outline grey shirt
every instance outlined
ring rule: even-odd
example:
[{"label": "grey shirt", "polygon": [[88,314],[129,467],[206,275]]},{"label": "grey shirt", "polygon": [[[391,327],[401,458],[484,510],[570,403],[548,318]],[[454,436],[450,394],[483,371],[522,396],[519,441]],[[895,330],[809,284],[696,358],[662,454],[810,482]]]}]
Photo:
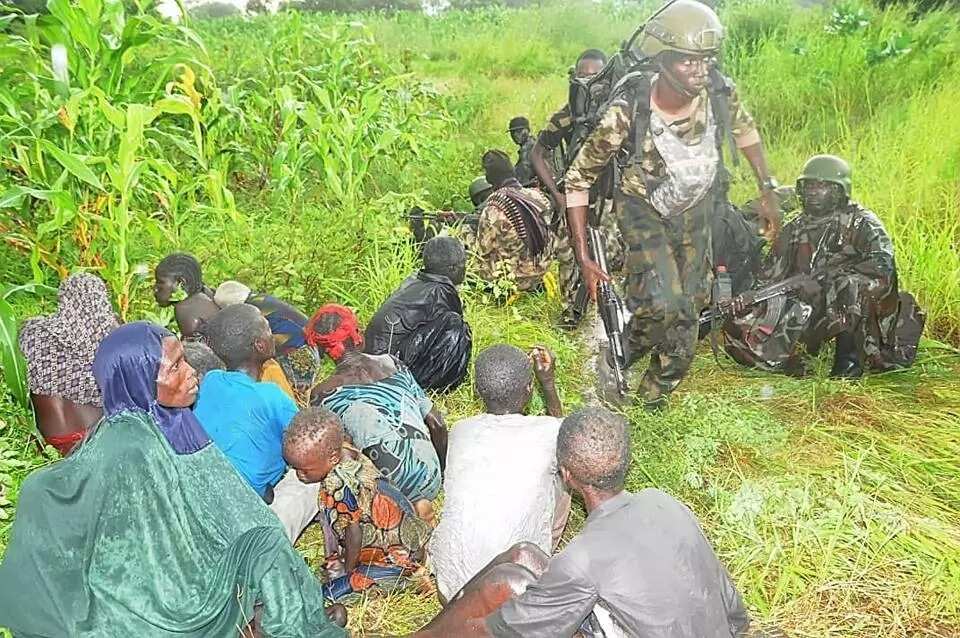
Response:
[{"label": "grey shirt", "polygon": [[545,573],[520,596],[511,600],[486,619],[487,631],[497,638],[556,638],[572,636],[598,603],[605,608],[625,635],[640,638],[727,638],[743,634],[749,622],[743,602],[727,572],[703,534],[693,513],[670,495],[655,489],[646,489],[636,494],[623,492],[602,504],[588,516],[584,529],[564,550],[552,558]]}]

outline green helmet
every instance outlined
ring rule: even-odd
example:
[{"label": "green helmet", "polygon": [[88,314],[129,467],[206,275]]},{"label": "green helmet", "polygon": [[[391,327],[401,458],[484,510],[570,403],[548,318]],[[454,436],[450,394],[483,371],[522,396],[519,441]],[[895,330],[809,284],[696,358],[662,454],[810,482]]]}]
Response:
[{"label": "green helmet", "polygon": [[817,155],[810,158],[805,164],[797,181],[798,190],[803,180],[815,180],[835,183],[842,187],[847,197],[850,197],[852,185],[851,176],[852,171],[848,163],[839,157],[831,155]]},{"label": "green helmet", "polygon": [[492,186],[488,183],[484,177],[478,177],[469,185],[469,196],[471,200],[476,200],[477,196],[485,191],[491,190]]},{"label": "green helmet", "polygon": [[651,17],[644,26],[639,47],[640,53],[643,57],[652,58],[665,51],[672,51],[689,54],[710,56],[718,54],[724,34],[723,27],[715,11],[705,4],[696,0],[672,0]]}]

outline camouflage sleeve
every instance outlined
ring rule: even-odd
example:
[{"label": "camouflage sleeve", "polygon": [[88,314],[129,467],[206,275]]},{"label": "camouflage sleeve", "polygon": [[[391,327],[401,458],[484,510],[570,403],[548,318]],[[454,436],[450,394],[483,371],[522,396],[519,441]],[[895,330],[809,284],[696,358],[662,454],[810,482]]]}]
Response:
[{"label": "camouflage sleeve", "polygon": [[573,121],[570,112],[569,105],[565,105],[564,107],[552,115],[546,125],[540,132],[537,140],[540,145],[548,150],[552,150],[558,147],[564,139],[568,137],[571,132]]},{"label": "camouflage sleeve", "polygon": [[481,212],[478,224],[475,252],[479,274],[485,281],[492,281],[497,278],[499,265],[510,260],[520,258],[524,246],[506,215],[497,205],[486,205]]},{"label": "camouflage sleeve", "polygon": [[794,220],[783,227],[770,251],[764,260],[759,280],[761,286],[776,283],[792,275],[795,267],[794,262],[797,243],[798,227],[798,220]]},{"label": "camouflage sleeve", "polygon": [[886,285],[892,280],[895,270],[893,246],[892,242],[881,221],[872,211],[864,210],[853,239],[853,246],[860,258],[853,268],[856,272],[881,281]]},{"label": "camouflage sleeve", "polygon": [[754,120],[743,104],[736,90],[732,91],[729,101],[729,109],[731,117],[731,129],[737,148],[744,148],[759,143],[761,139]]},{"label": "camouflage sleeve", "polygon": [[[566,174],[566,189],[568,193],[575,191],[587,192],[599,178],[604,169],[620,148],[629,135],[633,118],[626,101],[618,100],[612,103],[605,112],[595,128],[586,139]],[[568,206],[573,205],[568,197]]]}]

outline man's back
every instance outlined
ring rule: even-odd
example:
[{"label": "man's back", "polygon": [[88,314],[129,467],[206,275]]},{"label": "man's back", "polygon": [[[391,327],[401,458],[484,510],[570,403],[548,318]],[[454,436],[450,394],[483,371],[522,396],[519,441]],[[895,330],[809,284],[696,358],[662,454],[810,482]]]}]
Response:
[{"label": "man's back", "polygon": [[195,414],[209,435],[241,474],[261,496],[281,479],[286,467],[282,454],[282,435],[297,410],[295,403],[275,384],[254,381],[245,372],[214,370],[204,376],[198,395]]},{"label": "man's back", "polygon": [[[538,190],[511,186],[499,189],[492,194],[481,211],[478,223],[476,254],[479,259],[477,266],[481,277],[488,282],[493,282],[505,275],[514,276],[519,290],[530,290],[538,287],[553,258],[554,240],[549,230],[549,223],[552,212],[550,200]],[[510,199],[517,197],[528,205],[531,213],[529,219],[517,212]]]},{"label": "man's back", "polygon": [[491,635],[529,638],[571,636],[597,603],[605,609],[625,635],[647,638],[728,638],[745,629],[748,621],[741,599],[728,574],[703,535],[691,511],[670,496],[653,488],[634,494],[623,492],[602,504],[588,516],[584,529],[563,551],[554,557],[545,573],[518,598],[508,602],[486,622]]},{"label": "man's back", "polygon": [[421,326],[447,311],[462,314],[462,304],[455,287],[448,277],[421,272],[407,278],[401,285],[381,306],[368,323],[365,333],[364,350],[370,354],[398,354],[403,341]]}]

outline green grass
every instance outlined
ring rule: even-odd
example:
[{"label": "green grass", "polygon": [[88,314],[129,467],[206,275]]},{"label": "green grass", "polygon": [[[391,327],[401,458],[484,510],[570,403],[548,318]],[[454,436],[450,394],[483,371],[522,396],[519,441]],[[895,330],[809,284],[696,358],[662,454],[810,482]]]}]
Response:
[{"label": "green grass", "polygon": [[[818,10],[804,13],[774,2],[733,3],[724,10],[732,34],[725,61],[761,126],[775,173],[787,182],[811,152],[839,152],[854,161],[856,197],[879,214],[894,237],[904,287],[916,292],[930,315],[928,335],[915,368],[848,383],[826,379],[829,352],[807,380],[786,379],[717,364],[705,347],[666,415],[654,418],[633,410],[634,459],[628,481],[631,490],[652,484],[675,494],[695,510],[758,620],[798,636],[960,636],[960,355],[948,344],[960,345],[960,200],[960,121],[955,105],[960,98],[960,33],[956,14],[936,13],[912,23],[903,10],[865,10],[866,26],[837,34],[824,27],[843,23]],[[358,200],[345,204],[331,192],[309,155],[287,155],[299,163],[300,182],[278,172],[263,190],[247,187],[259,149],[235,164],[238,219],[227,224],[199,209],[181,212],[171,241],[202,256],[209,281],[238,277],[312,308],[331,299],[346,301],[367,318],[417,261],[399,229],[399,213],[411,202],[459,208],[485,147],[512,148],[504,131],[508,118],[522,113],[538,124],[565,100],[565,71],[582,48],[616,46],[645,13],[645,7],[567,3],[555,7],[517,11],[490,9],[431,20],[411,14],[359,16],[366,28],[349,31],[362,43],[367,30],[379,44],[329,50],[319,33],[350,18],[316,15],[213,22],[198,26],[211,54],[211,69],[222,87],[247,87],[247,127],[263,125],[270,100],[252,77],[272,91],[287,81],[297,64],[322,66],[349,93],[390,66],[404,76],[403,87],[424,92],[415,117],[398,128],[418,138],[419,153],[399,152],[377,159]],[[464,294],[478,349],[503,340],[524,347],[542,342],[559,355],[558,382],[566,408],[580,406],[590,387],[581,339],[552,329],[557,302],[533,295],[503,308],[470,287]],[[29,471],[48,461],[27,442],[28,417],[0,391],[0,549],[6,545],[18,487]],[[351,627],[371,633],[402,634],[423,625],[439,608],[434,599],[412,594],[367,599],[351,607]],[[468,385],[438,401],[451,422],[478,412],[481,406]],[[3,282],[17,283],[30,274],[29,265],[1,246]],[[170,245],[170,237],[155,245],[143,237],[130,248],[134,259],[149,262]],[[311,531],[298,545],[313,565],[322,554],[322,541]],[[132,317],[154,311],[142,282],[131,300]],[[24,317],[51,303],[20,296],[13,301]],[[750,197],[753,182],[742,168],[733,187],[737,198]],[[567,538],[582,526],[583,511],[575,510]],[[884,49],[899,34],[910,43]],[[837,15],[853,15],[857,7],[850,5]]]}]

